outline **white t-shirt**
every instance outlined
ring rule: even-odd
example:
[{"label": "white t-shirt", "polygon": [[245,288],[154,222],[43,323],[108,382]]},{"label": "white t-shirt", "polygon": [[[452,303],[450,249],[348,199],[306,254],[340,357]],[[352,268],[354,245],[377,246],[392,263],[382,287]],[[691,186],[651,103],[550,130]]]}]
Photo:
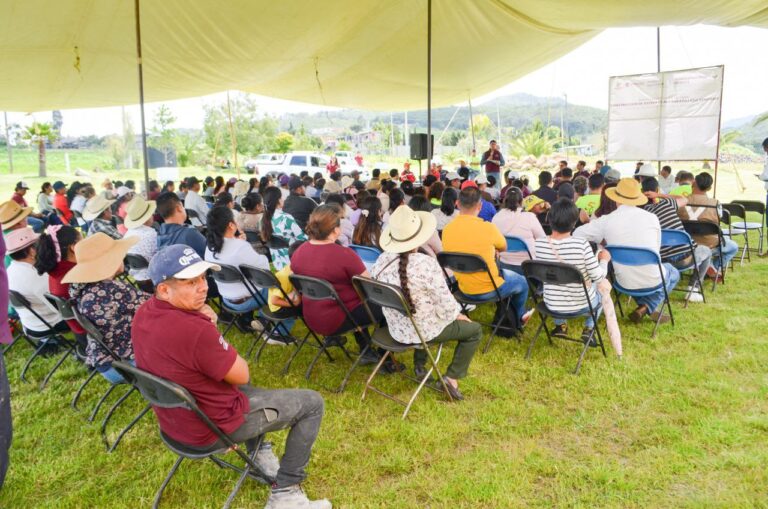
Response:
[{"label": "white t-shirt", "polygon": [[[233,238],[226,238],[220,253],[214,254],[207,246],[205,254],[205,260],[214,263],[228,265],[235,267],[242,265],[248,265],[269,270],[269,263],[266,256],[257,253],[247,241]],[[216,283],[220,294],[224,298],[231,301],[239,300],[243,298],[251,296],[248,290],[243,283],[238,282],[230,283]]]},{"label": "white t-shirt", "polygon": [[[47,274],[39,275],[34,267],[29,263],[12,260],[7,270],[9,289],[18,292],[28,300],[33,310],[41,316],[50,326],[54,326],[63,319],[54,306],[45,299],[44,294],[49,292],[49,278]],[[16,309],[24,328],[39,332],[50,330],[47,326],[30,311],[26,309]]]},{"label": "white t-shirt", "polygon": [[[144,225],[128,230],[123,238],[139,237],[140,241],[128,250],[128,254],[136,254],[141,256],[149,262],[158,250],[157,245],[157,232],[154,228]],[[150,279],[148,269],[129,270],[131,276],[138,281],[144,281]]]}]

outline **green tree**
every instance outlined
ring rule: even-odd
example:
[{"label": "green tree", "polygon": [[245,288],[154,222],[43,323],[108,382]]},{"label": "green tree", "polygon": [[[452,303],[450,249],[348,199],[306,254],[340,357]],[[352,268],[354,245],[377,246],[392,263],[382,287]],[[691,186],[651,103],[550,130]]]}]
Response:
[{"label": "green tree", "polygon": [[158,110],[154,119],[154,125],[151,131],[151,144],[163,152],[165,160],[167,161],[170,150],[174,148],[174,142],[176,135],[176,130],[172,126],[177,120],[167,105],[163,104]]},{"label": "green tree", "polygon": [[46,166],[46,144],[55,142],[58,138],[55,131],[50,123],[42,123],[35,121],[31,125],[26,127],[22,134],[23,139],[30,141],[30,143],[37,145],[38,149],[39,177],[47,177]]},{"label": "green tree", "polygon": [[289,152],[292,148],[294,143],[294,136],[287,132],[279,132],[274,139],[274,150],[279,153],[285,153]]},{"label": "green tree", "polygon": [[185,167],[195,163],[199,155],[202,144],[202,134],[196,131],[186,131],[184,132],[179,132],[174,139],[174,146],[176,150],[178,166]]},{"label": "green tree", "polygon": [[768,121],[768,112],[764,112],[757,117],[756,118],[753,123],[753,126],[756,126]]},{"label": "green tree", "polygon": [[476,114],[472,116],[472,123],[475,139],[486,141],[491,139],[495,130],[495,126],[489,117],[484,114]]},{"label": "green tree", "polygon": [[[253,155],[269,150],[277,131],[278,121],[270,117],[263,116],[259,113],[255,99],[246,94],[235,94],[230,99],[232,125],[235,136],[238,153]],[[232,147],[227,104],[223,103],[204,106],[204,139],[205,143],[215,155],[230,152]]]}]

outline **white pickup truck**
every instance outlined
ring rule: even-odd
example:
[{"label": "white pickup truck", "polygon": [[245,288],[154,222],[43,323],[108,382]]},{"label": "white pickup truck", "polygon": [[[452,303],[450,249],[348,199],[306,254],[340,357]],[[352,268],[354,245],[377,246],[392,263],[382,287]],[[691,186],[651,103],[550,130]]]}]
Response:
[{"label": "white pickup truck", "polygon": [[307,171],[311,177],[317,171],[327,177],[327,171],[326,166],[330,160],[327,156],[311,152],[290,152],[283,155],[282,159],[273,159],[269,161],[265,161],[258,164],[258,175],[269,175],[274,177],[280,174],[298,175],[303,171]]}]

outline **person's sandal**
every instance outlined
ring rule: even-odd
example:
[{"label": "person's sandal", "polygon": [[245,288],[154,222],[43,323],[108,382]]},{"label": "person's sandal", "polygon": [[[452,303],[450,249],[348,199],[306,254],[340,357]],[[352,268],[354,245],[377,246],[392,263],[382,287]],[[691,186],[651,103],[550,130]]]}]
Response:
[{"label": "person's sandal", "polygon": [[559,324],[554,327],[551,332],[551,335],[555,337],[567,337],[567,324]]},{"label": "person's sandal", "polygon": [[448,380],[443,377],[443,384],[439,379],[435,383],[435,387],[442,392],[445,392],[447,387],[447,390],[453,400],[460,401],[464,399],[463,395],[457,387],[453,387]]}]

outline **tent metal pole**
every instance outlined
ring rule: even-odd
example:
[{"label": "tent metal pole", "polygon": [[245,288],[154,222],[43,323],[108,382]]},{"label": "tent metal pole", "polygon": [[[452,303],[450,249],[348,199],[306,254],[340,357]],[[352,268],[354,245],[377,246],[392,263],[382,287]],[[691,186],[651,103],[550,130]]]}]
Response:
[{"label": "tent metal pole", "polygon": [[10,137],[9,130],[9,125],[8,120],[7,111],[4,111],[4,123],[6,143],[7,150],[9,163],[9,173],[12,174],[13,172],[13,157]]},{"label": "tent metal pole", "polygon": [[[660,27],[656,27],[657,57],[657,73],[661,73],[661,59],[660,61],[661,56],[660,35]],[[657,162],[657,173],[661,173],[661,162],[659,159]],[[663,98],[659,99],[662,100]]]},{"label": "tent metal pole", "polygon": [[472,140],[472,153],[476,152],[476,143],[474,125],[473,114],[473,110],[471,100],[471,95],[468,99],[468,104],[470,120],[470,128]]},{"label": "tent metal pole", "polygon": [[147,140],[145,118],[144,87],[143,73],[142,50],[140,16],[140,0],[134,0],[135,12],[136,43],[137,45],[137,59],[139,90],[140,116],[141,120],[141,133],[142,145],[143,163],[145,186],[145,192],[148,193],[149,185],[149,170]]},{"label": "tent metal pole", "polygon": [[238,180],[240,179],[240,170],[238,165],[237,150],[237,143],[235,131],[233,124],[231,109],[231,104],[229,91],[227,91],[227,111],[229,131],[230,131],[231,143],[233,154],[233,158]]},{"label": "tent metal pole", "polygon": [[[720,108],[718,126],[718,133],[716,154],[714,170],[714,177],[713,198],[716,199],[717,193],[717,183],[720,149],[721,126],[722,118],[722,109],[723,87],[723,79],[721,79],[720,102]],[[723,68],[723,77],[724,79],[724,65]]]},{"label": "tent metal pole", "polygon": [[432,145],[432,112],[431,108],[432,102],[432,0],[427,0],[427,89],[427,149],[428,171],[431,170],[433,146]]}]

